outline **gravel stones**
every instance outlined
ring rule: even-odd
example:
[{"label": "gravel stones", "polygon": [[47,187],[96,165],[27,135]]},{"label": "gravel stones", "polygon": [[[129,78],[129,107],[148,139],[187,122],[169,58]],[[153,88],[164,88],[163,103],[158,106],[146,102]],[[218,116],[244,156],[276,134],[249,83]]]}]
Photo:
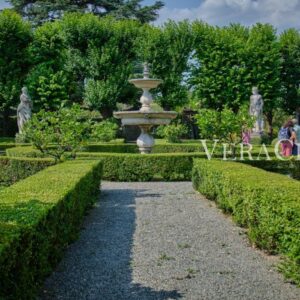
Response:
[{"label": "gravel stones", "polygon": [[160,182],[138,183],[121,183],[103,182],[101,195],[98,203],[86,218],[79,240],[69,247],[64,258],[55,271],[46,281],[38,299],[63,299],[118,300],[125,299],[140,300],[169,299],[207,300],[227,299],[285,300],[300,299],[300,289],[284,281],[282,275],[276,271],[274,264],[277,260],[251,247],[242,229],[238,227],[209,201],[194,191],[190,182],[180,182],[172,183]]}]

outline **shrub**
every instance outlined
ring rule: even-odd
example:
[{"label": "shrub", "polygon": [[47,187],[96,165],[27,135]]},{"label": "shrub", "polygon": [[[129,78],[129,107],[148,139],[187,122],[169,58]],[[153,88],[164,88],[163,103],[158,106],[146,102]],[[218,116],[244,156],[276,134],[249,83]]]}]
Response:
[{"label": "shrub", "polygon": [[43,110],[33,116],[31,120],[26,125],[25,134],[29,141],[42,153],[52,157],[57,161],[61,161],[66,152],[70,152],[72,157],[76,157],[76,152],[80,149],[89,137],[90,126],[90,122],[80,120],[81,113],[80,106],[74,105],[70,108],[60,108],[60,110],[53,112],[46,112]]},{"label": "shrub", "polygon": [[196,118],[200,133],[203,138],[211,140],[216,139],[231,144],[239,144],[242,140],[242,130],[248,130],[253,127],[254,120],[249,114],[247,107],[242,106],[237,113],[230,109],[226,107],[221,111],[219,111],[212,109],[203,109],[199,111],[195,118]]},{"label": "shrub", "polygon": [[93,128],[92,139],[93,139],[97,142],[109,142],[115,139],[117,134],[118,126],[116,123],[108,121],[101,121],[103,122],[93,124]]},{"label": "shrub", "polygon": [[163,126],[159,126],[156,131],[157,135],[161,137],[166,139],[169,143],[177,143],[181,142],[181,137],[187,134],[188,132],[188,130],[186,126],[181,124],[176,124],[178,125],[173,124],[171,125]]},{"label": "shrub", "polygon": [[287,276],[300,284],[300,229],[299,225],[300,219],[300,206],[299,199],[300,183],[285,176],[271,173],[238,163],[230,162],[212,161],[196,160],[193,169],[193,183],[195,188],[209,198],[216,201],[221,208],[227,212],[232,213],[234,220],[239,224],[248,228],[248,233],[251,240],[262,249],[265,249],[272,253],[281,253],[286,259],[282,269]]},{"label": "shrub", "polygon": [[53,159],[43,158],[45,159],[23,158],[16,158],[0,157],[0,186],[7,186],[12,184],[20,180],[32,175],[45,168],[55,163]]},{"label": "shrub", "polygon": [[0,283],[0,299],[33,299],[39,286],[55,266],[61,257],[66,246],[77,237],[78,232],[81,221],[87,208],[93,204],[99,193],[99,185],[101,174],[101,163],[93,161],[73,161],[56,165],[48,168],[11,186],[0,191]]}]

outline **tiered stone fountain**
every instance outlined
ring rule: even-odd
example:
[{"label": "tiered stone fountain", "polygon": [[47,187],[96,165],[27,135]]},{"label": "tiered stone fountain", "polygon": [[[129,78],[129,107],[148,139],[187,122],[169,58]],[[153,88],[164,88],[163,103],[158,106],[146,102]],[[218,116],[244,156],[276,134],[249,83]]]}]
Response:
[{"label": "tiered stone fountain", "polygon": [[139,111],[127,111],[115,112],[114,115],[117,118],[122,120],[122,125],[125,126],[132,125],[130,126],[137,125],[141,129],[141,133],[137,140],[137,144],[139,148],[141,154],[150,154],[155,143],[154,139],[150,133],[151,128],[156,125],[168,125],[172,119],[176,118],[177,113],[172,111],[165,111],[161,112],[153,111],[151,107],[151,103],[153,102],[153,98],[150,92],[151,89],[157,88],[160,83],[164,82],[160,79],[155,79],[149,78],[149,71],[148,64],[145,62],[144,67],[143,78],[129,80],[129,82],[133,84],[138,88],[143,89],[143,94],[140,99],[142,106]]}]

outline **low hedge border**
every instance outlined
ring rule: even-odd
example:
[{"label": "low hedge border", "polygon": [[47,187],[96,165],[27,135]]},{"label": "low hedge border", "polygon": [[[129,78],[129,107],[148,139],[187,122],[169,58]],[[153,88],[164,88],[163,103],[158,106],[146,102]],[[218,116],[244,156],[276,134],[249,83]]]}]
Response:
[{"label": "low hedge border", "polygon": [[61,257],[66,246],[77,237],[78,232],[81,221],[87,208],[93,204],[98,196],[102,165],[101,161],[73,161],[52,166],[7,188],[0,190],[0,299],[33,299],[40,285],[55,266]]},{"label": "low hedge border", "polygon": [[243,163],[268,171],[273,172],[289,175],[295,179],[300,179],[300,161],[298,160],[294,160],[284,161],[280,160],[276,159],[278,160],[267,161],[263,161],[251,160],[243,161]]},{"label": "low hedge border", "polygon": [[8,186],[18,181],[34,174],[46,168],[47,167],[55,164],[55,161],[53,159],[45,158],[40,158],[36,159],[32,158],[16,158],[4,157],[0,156],[0,186]]},{"label": "low hedge border", "polygon": [[38,150],[33,148],[32,146],[26,146],[24,147],[19,147],[7,148],[6,151],[6,155],[9,157],[20,157],[25,158],[23,157],[38,158],[43,158],[47,156],[45,155]]},{"label": "low hedge border", "polygon": [[[139,153],[138,146],[134,143],[135,144],[91,144],[84,147],[83,152],[93,152],[116,153]],[[200,152],[204,151],[203,147],[202,147],[201,143],[197,144],[189,144],[180,143],[176,144],[156,144],[153,148],[153,153],[183,153]]]},{"label": "low hedge border", "polygon": [[272,253],[277,253],[281,254],[286,258],[284,263],[282,264],[281,269],[287,277],[292,279],[300,286],[300,204],[299,200],[300,188],[300,182],[289,178],[286,176],[272,173],[239,163],[233,162],[198,160],[194,161],[193,176],[193,184],[195,189],[216,202],[224,211],[232,214],[235,221],[240,225],[248,228],[248,234],[252,242],[261,248],[267,250]]},{"label": "low hedge border", "polygon": [[193,165],[193,159],[204,157],[204,153],[158,154],[145,155],[137,154],[91,153],[78,153],[78,158],[83,159],[101,159],[103,162],[103,179],[114,181],[148,181],[157,179],[167,181],[191,180],[192,169]]},{"label": "low hedge border", "polygon": [[[81,152],[96,153],[115,153],[134,154],[138,154],[139,152],[138,148],[136,144],[91,144],[83,148]],[[204,152],[204,148],[200,145],[186,144],[187,145],[181,144],[159,144],[154,146],[153,153],[195,153]],[[19,147],[7,148],[6,151],[7,156],[14,157],[45,157],[45,155],[38,150],[33,148],[32,146]]]},{"label": "low hedge border", "polygon": [[[82,153],[95,153],[95,155],[107,153],[139,154],[138,147],[134,144],[93,144],[87,146],[83,148]],[[193,144],[159,144],[154,146],[153,154],[182,153],[183,154],[192,153],[202,153],[206,157],[205,151],[201,144],[197,145]],[[31,146],[23,146],[21,147],[17,147],[6,149],[6,155],[10,157],[47,157],[43,153]],[[223,153],[215,151],[213,155],[214,158],[223,157]],[[258,149],[254,149],[252,154],[255,160],[259,153]],[[212,150],[212,145],[208,146],[209,152],[213,151]],[[274,159],[274,155],[270,150],[270,155],[272,159]],[[230,159],[230,155],[228,153],[226,158]],[[261,158],[262,159],[266,158],[262,153]],[[245,153],[244,157],[247,159],[247,155]],[[237,158],[239,158],[239,154],[237,154]]]}]

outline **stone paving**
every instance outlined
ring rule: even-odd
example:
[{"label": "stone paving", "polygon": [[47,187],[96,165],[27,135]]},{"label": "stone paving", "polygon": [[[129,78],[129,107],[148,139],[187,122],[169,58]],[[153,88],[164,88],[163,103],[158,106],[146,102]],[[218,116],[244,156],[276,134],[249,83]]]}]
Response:
[{"label": "stone paving", "polygon": [[162,182],[138,183],[119,183],[103,182],[102,193],[96,206],[86,218],[79,240],[69,247],[64,258],[55,271],[46,281],[38,299],[85,299],[106,300],[115,299],[150,300],[180,299],[197,300],[238,299],[287,300],[300,299],[300,289],[284,280],[281,274],[277,272],[274,266],[278,258],[270,257],[251,247],[243,230],[238,227],[209,201],[195,192],[189,182],[168,183]]}]

